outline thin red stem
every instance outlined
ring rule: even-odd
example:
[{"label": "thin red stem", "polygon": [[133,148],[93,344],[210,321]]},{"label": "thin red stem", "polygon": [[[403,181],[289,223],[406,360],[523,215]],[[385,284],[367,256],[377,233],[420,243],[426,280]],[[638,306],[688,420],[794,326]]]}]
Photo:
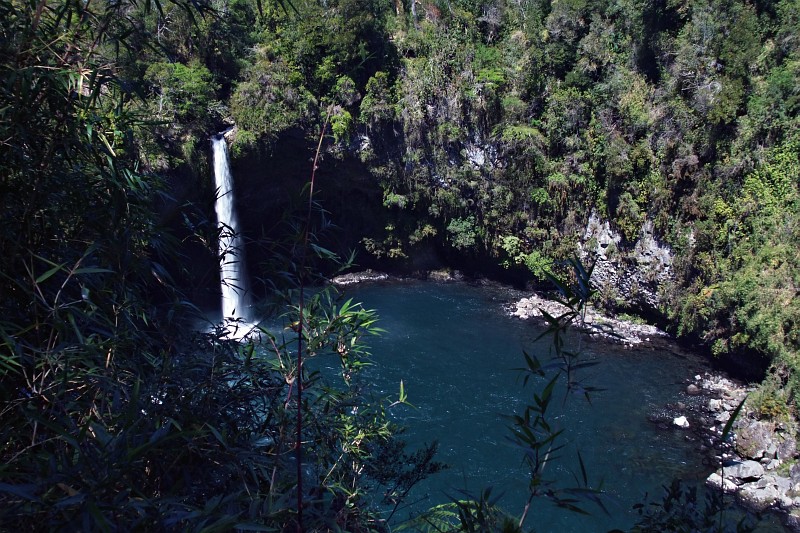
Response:
[{"label": "thin red stem", "polygon": [[329,110],[321,130],[313,164],[310,182],[309,199],[301,252],[301,263],[299,283],[299,316],[297,328],[298,336],[297,372],[296,380],[297,384],[297,405],[296,438],[297,494],[297,529],[300,533],[304,532],[303,517],[303,494],[302,471],[302,414],[303,368],[302,344],[304,315],[304,278],[311,220],[313,208],[313,197],[316,171],[323,141],[330,114]]}]

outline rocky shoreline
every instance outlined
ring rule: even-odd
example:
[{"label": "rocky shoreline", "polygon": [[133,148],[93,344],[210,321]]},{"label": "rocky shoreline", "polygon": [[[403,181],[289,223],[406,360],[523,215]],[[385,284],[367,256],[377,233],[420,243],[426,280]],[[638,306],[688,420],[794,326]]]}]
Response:
[{"label": "rocky shoreline", "polygon": [[[636,323],[607,316],[589,306],[585,319],[585,327],[589,333],[630,346],[646,343],[656,343],[660,341],[670,341],[671,337],[667,333],[652,325]],[[564,306],[538,293],[522,298],[506,307],[510,315],[523,319],[542,318],[542,308],[551,315],[558,316],[566,310]],[[337,276],[330,280],[335,286],[344,287],[360,283],[399,280],[383,272],[367,270]],[[459,270],[443,269],[426,272],[417,278],[440,282],[464,281],[465,277]]]},{"label": "rocky shoreline", "polygon": [[[399,281],[406,278],[391,276],[384,272],[367,269],[366,270],[339,275],[331,279],[330,282],[335,285],[341,287],[348,286],[360,283],[391,281]],[[431,281],[444,282],[464,281],[466,278],[460,271],[449,269],[441,269],[421,273],[414,277],[417,279],[426,279]]]},{"label": "rocky shoreline", "polygon": [[[743,508],[757,513],[776,512],[787,530],[800,533],[800,455],[795,437],[797,428],[774,422],[760,420],[745,404],[735,420],[727,436],[723,440],[723,431],[738,407],[755,388],[741,383],[719,373],[695,374],[680,398],[660,412],[651,414],[650,421],[666,429],[686,432],[687,439],[697,441],[698,452],[708,457],[709,465],[716,469],[706,478],[706,486],[732,495]],[[585,327],[588,333],[629,346],[640,345],[671,344],[672,338],[665,332],[651,325],[639,324],[607,316],[590,307],[586,312]],[[555,317],[565,311],[566,307],[535,293],[508,306],[509,314],[523,319],[542,318],[542,310]]]},{"label": "rocky shoreline", "polygon": [[[716,469],[706,479],[706,486],[735,496],[737,502],[744,508],[757,513],[776,512],[787,530],[800,533],[800,455],[795,438],[796,428],[774,422],[760,420],[746,405],[738,415],[726,439],[722,439],[724,429],[738,407],[747,395],[755,391],[754,387],[745,385],[719,373],[696,374],[679,398],[660,412],[651,414],[650,421],[666,429],[686,432],[687,439],[698,441],[698,452],[708,457],[709,465]],[[667,333],[653,326],[640,324],[605,316],[592,308],[588,308],[585,322],[588,333],[630,346],[644,344],[669,343],[673,340]],[[564,312],[567,307],[539,295],[523,298],[508,307],[509,313],[522,319],[542,318],[542,310],[555,316]]]},{"label": "rocky shoreline", "polygon": [[[646,324],[640,324],[607,316],[588,306],[585,318],[585,327],[588,333],[619,342],[629,347],[643,343],[653,343],[659,340],[670,340],[669,334],[654,326]],[[538,294],[519,299],[515,304],[509,305],[508,310],[511,315],[523,319],[542,318],[542,310],[553,316],[558,316],[568,310],[565,306]]]},{"label": "rocky shoreline", "polygon": [[745,385],[720,374],[705,373],[695,375],[680,399],[664,411],[651,417],[651,421],[664,427],[668,426],[687,433],[687,439],[698,441],[698,452],[706,454],[715,470],[706,479],[706,486],[733,495],[741,506],[756,513],[777,512],[786,530],[800,533],[800,468],[797,445],[795,438],[796,428],[777,422],[761,420],[745,405],[737,417],[727,438],[722,440],[724,429],[745,397],[755,391],[754,387]]},{"label": "rocky shoreline", "polygon": [[340,287],[353,285],[366,282],[386,281],[390,279],[388,274],[370,269],[367,270],[340,275],[333,278],[329,281],[333,284]]}]

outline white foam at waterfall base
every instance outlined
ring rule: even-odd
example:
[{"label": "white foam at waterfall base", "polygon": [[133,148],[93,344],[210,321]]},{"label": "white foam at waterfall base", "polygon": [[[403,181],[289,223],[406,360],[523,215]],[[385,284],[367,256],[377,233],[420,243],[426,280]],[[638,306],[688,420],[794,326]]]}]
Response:
[{"label": "white foam at waterfall base", "polygon": [[232,175],[230,170],[226,139],[223,134],[213,136],[211,141],[212,147],[214,175],[217,194],[215,205],[219,235],[218,249],[220,268],[221,300],[222,320],[230,338],[241,339],[247,337],[254,331],[255,327],[249,314],[249,307],[247,299],[248,292],[244,267],[244,249],[234,205],[234,196]]}]

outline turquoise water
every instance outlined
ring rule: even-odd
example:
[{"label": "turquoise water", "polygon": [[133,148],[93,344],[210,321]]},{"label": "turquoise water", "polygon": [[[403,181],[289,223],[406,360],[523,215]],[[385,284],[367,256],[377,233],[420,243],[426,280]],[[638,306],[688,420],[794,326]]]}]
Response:
[{"label": "turquoise water", "polygon": [[[408,428],[404,436],[411,448],[436,439],[439,443],[439,459],[451,468],[428,479],[411,493],[406,515],[469,493],[475,495],[490,486],[494,495],[503,494],[501,505],[514,515],[520,515],[526,495],[527,480],[519,451],[511,444],[505,415],[521,412],[537,386],[523,387],[516,369],[524,364],[522,349],[546,359],[549,345],[547,341],[533,342],[542,330],[532,322],[508,317],[502,305],[511,302],[514,296],[495,287],[412,282],[381,285],[367,285],[347,290],[347,295],[378,311],[385,334],[369,339],[374,364],[364,375],[380,394],[396,396],[402,379],[414,409],[402,406],[392,410],[393,419]],[[566,445],[548,475],[563,482],[563,486],[575,486],[572,472],[579,469],[575,454],[580,449],[592,486],[604,488],[609,516],[589,504],[590,518],[559,510],[547,501],[536,501],[525,524],[539,531],[580,532],[626,528],[636,521],[632,506],[648,494],[661,496],[661,487],[676,477],[691,481],[702,480],[708,473],[695,442],[688,442],[686,433],[679,430],[659,430],[647,420],[647,415],[680,398],[688,379],[705,368],[700,360],[671,352],[625,348],[590,341],[584,344],[588,357],[600,363],[584,372],[590,384],[607,390],[593,394],[591,405],[579,395],[555,402],[555,423],[565,429],[561,442]]]}]

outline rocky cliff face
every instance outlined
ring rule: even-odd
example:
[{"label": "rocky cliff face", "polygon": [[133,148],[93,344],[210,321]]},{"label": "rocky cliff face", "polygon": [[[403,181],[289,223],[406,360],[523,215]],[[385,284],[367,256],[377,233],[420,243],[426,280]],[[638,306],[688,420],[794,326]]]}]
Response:
[{"label": "rocky cliff face", "polygon": [[[626,242],[610,223],[592,212],[580,235],[578,253],[587,263],[596,258],[594,280],[607,306],[651,317],[664,318],[664,293],[675,281],[672,250],[655,239],[652,222],[645,222],[635,243]],[[410,230],[402,228],[397,207],[386,207],[380,182],[360,160],[356,146],[354,154],[346,153],[337,158],[328,153],[318,172],[317,191],[323,207],[329,212],[331,222],[339,228],[334,233],[337,244],[326,243],[341,254],[353,249],[359,250],[365,237],[376,238],[387,227],[393,227],[397,233]],[[270,152],[251,155],[235,162],[234,171],[237,183],[242,223],[253,243],[266,228],[275,226],[288,205],[293,205],[292,194],[299,194],[308,178],[312,148],[305,139],[286,136]],[[475,265],[453,264],[449,266],[473,271],[495,265],[486,275],[497,274],[500,257],[449,254],[443,238],[444,229],[440,227],[437,236],[425,246],[418,245],[407,248],[406,268],[415,264],[415,255],[434,252],[445,263],[455,260],[472,261]],[[479,169],[495,168],[501,165],[495,147],[487,143],[473,142],[461,153],[469,164]],[[404,267],[395,260],[376,258],[362,248],[357,256],[361,266],[393,270]],[[248,248],[249,262],[264,261],[263,251]],[[404,209],[399,213],[410,219],[417,215],[417,210]]]},{"label": "rocky cliff face", "polygon": [[586,226],[579,252],[584,261],[596,260],[593,279],[607,305],[614,307],[635,311],[646,315],[663,315],[663,296],[666,290],[675,280],[672,268],[673,254],[670,248],[658,242],[654,236],[652,223],[648,220],[643,226],[636,241],[633,246],[623,247],[623,237],[613,230],[608,221],[603,221],[593,211]]}]

